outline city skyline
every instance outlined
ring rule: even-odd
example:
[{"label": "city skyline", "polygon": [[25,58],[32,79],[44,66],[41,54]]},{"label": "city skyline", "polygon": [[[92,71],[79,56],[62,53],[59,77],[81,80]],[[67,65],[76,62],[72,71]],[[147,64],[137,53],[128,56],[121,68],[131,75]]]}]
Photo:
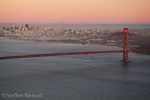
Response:
[{"label": "city skyline", "polygon": [[0,23],[16,23],[29,22],[50,23],[67,23],[76,24],[80,23],[99,24],[150,24],[150,12],[149,14],[150,6],[149,8],[150,1],[148,0],[119,0],[121,1],[115,0],[87,0],[82,0],[78,1],[72,0],[1,0],[0,3]]}]

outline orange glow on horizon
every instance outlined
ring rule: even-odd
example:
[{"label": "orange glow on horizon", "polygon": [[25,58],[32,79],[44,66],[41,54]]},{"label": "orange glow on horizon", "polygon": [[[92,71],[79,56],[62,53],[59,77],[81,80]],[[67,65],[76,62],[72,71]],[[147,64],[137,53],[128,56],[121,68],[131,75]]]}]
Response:
[{"label": "orange glow on horizon", "polygon": [[78,1],[70,0],[1,0],[0,3],[0,23],[19,22],[40,22],[57,23],[61,22],[74,23],[85,23],[106,24],[150,24],[150,12],[149,14],[150,8],[150,0],[119,0],[121,1],[115,0],[87,0],[82,0]]}]

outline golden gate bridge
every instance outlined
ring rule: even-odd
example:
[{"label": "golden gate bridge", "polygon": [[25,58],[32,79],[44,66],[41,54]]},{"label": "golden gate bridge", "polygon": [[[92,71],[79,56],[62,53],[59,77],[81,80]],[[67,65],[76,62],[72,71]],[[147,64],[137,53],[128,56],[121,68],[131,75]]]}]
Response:
[{"label": "golden gate bridge", "polygon": [[[110,43],[110,41],[115,40],[116,42],[116,44],[118,44],[122,45],[123,49],[121,50],[114,50],[104,51],[106,50],[102,51],[91,51],[75,52],[71,52],[74,51],[81,49],[87,48],[89,46],[81,47],[83,48],[78,48],[74,50],[70,50],[65,52],[55,53],[36,54],[32,54],[18,53],[2,51],[0,51],[0,60],[11,59],[25,58],[38,57],[56,56],[73,55],[90,54],[107,53],[123,53],[123,57],[122,62],[129,62],[128,55],[129,52],[143,52],[150,53],[150,42],[145,39],[144,39],[140,36],[134,33],[131,29],[127,28],[123,28],[125,29],[123,31],[115,32],[116,33],[109,35],[111,36],[105,37],[102,41],[98,41],[93,44],[105,44],[105,45]],[[130,45],[137,45],[141,47],[133,48],[129,48]]]}]

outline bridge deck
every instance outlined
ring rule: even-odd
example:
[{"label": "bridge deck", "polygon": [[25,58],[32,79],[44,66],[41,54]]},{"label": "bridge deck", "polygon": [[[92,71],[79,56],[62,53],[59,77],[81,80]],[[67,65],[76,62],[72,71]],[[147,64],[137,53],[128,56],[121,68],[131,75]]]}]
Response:
[{"label": "bridge deck", "polygon": [[[106,53],[122,53],[125,51],[121,50],[118,50],[114,51],[94,51],[80,52],[74,52],[60,53],[55,53],[41,54],[36,54],[26,55],[12,56],[0,57],[0,60],[9,59],[13,59],[24,58],[39,57],[53,56],[57,56],[70,55],[74,55],[87,54],[91,54]],[[150,50],[129,50],[126,52],[150,52]]]}]

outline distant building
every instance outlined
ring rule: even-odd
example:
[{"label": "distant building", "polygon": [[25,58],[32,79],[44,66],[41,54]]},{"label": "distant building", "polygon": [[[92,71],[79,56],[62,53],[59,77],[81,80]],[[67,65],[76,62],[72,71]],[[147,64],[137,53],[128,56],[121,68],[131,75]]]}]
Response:
[{"label": "distant building", "polygon": [[83,32],[83,29],[80,29],[80,32]]},{"label": "distant building", "polygon": [[31,29],[32,31],[34,28],[34,26],[32,26]]},{"label": "distant building", "polygon": [[48,28],[46,27],[44,29],[46,32]]},{"label": "distant building", "polygon": [[12,28],[14,29],[14,23]]},{"label": "distant building", "polygon": [[27,29],[29,26],[27,23],[26,25]]},{"label": "distant building", "polygon": [[3,30],[4,33],[7,33],[7,30]]},{"label": "distant building", "polygon": [[21,30],[24,31],[24,28],[22,26]]},{"label": "distant building", "polygon": [[16,25],[15,28],[15,29],[19,29]]},{"label": "distant building", "polygon": [[36,30],[40,30],[40,27],[36,27]]},{"label": "distant building", "polygon": [[104,33],[108,33],[107,28],[106,30],[105,28]]},{"label": "distant building", "polygon": [[95,29],[96,34],[98,31],[98,29]]},{"label": "distant building", "polygon": [[93,28],[92,30],[87,30],[88,33],[92,33],[93,32]]},{"label": "distant building", "polygon": [[109,29],[109,33],[112,33],[114,31],[111,29]]},{"label": "distant building", "polygon": [[73,33],[75,31],[71,29],[67,30]]},{"label": "distant building", "polygon": [[19,26],[19,30],[21,30],[21,28],[23,27]]},{"label": "distant building", "polygon": [[63,28],[63,31],[65,32],[69,31],[67,29]]},{"label": "distant building", "polygon": [[27,27],[25,27],[25,30],[27,30]]},{"label": "distant building", "polygon": [[5,30],[5,27],[3,27],[3,30]]},{"label": "distant building", "polygon": [[54,28],[49,29],[52,31],[54,31]]}]

